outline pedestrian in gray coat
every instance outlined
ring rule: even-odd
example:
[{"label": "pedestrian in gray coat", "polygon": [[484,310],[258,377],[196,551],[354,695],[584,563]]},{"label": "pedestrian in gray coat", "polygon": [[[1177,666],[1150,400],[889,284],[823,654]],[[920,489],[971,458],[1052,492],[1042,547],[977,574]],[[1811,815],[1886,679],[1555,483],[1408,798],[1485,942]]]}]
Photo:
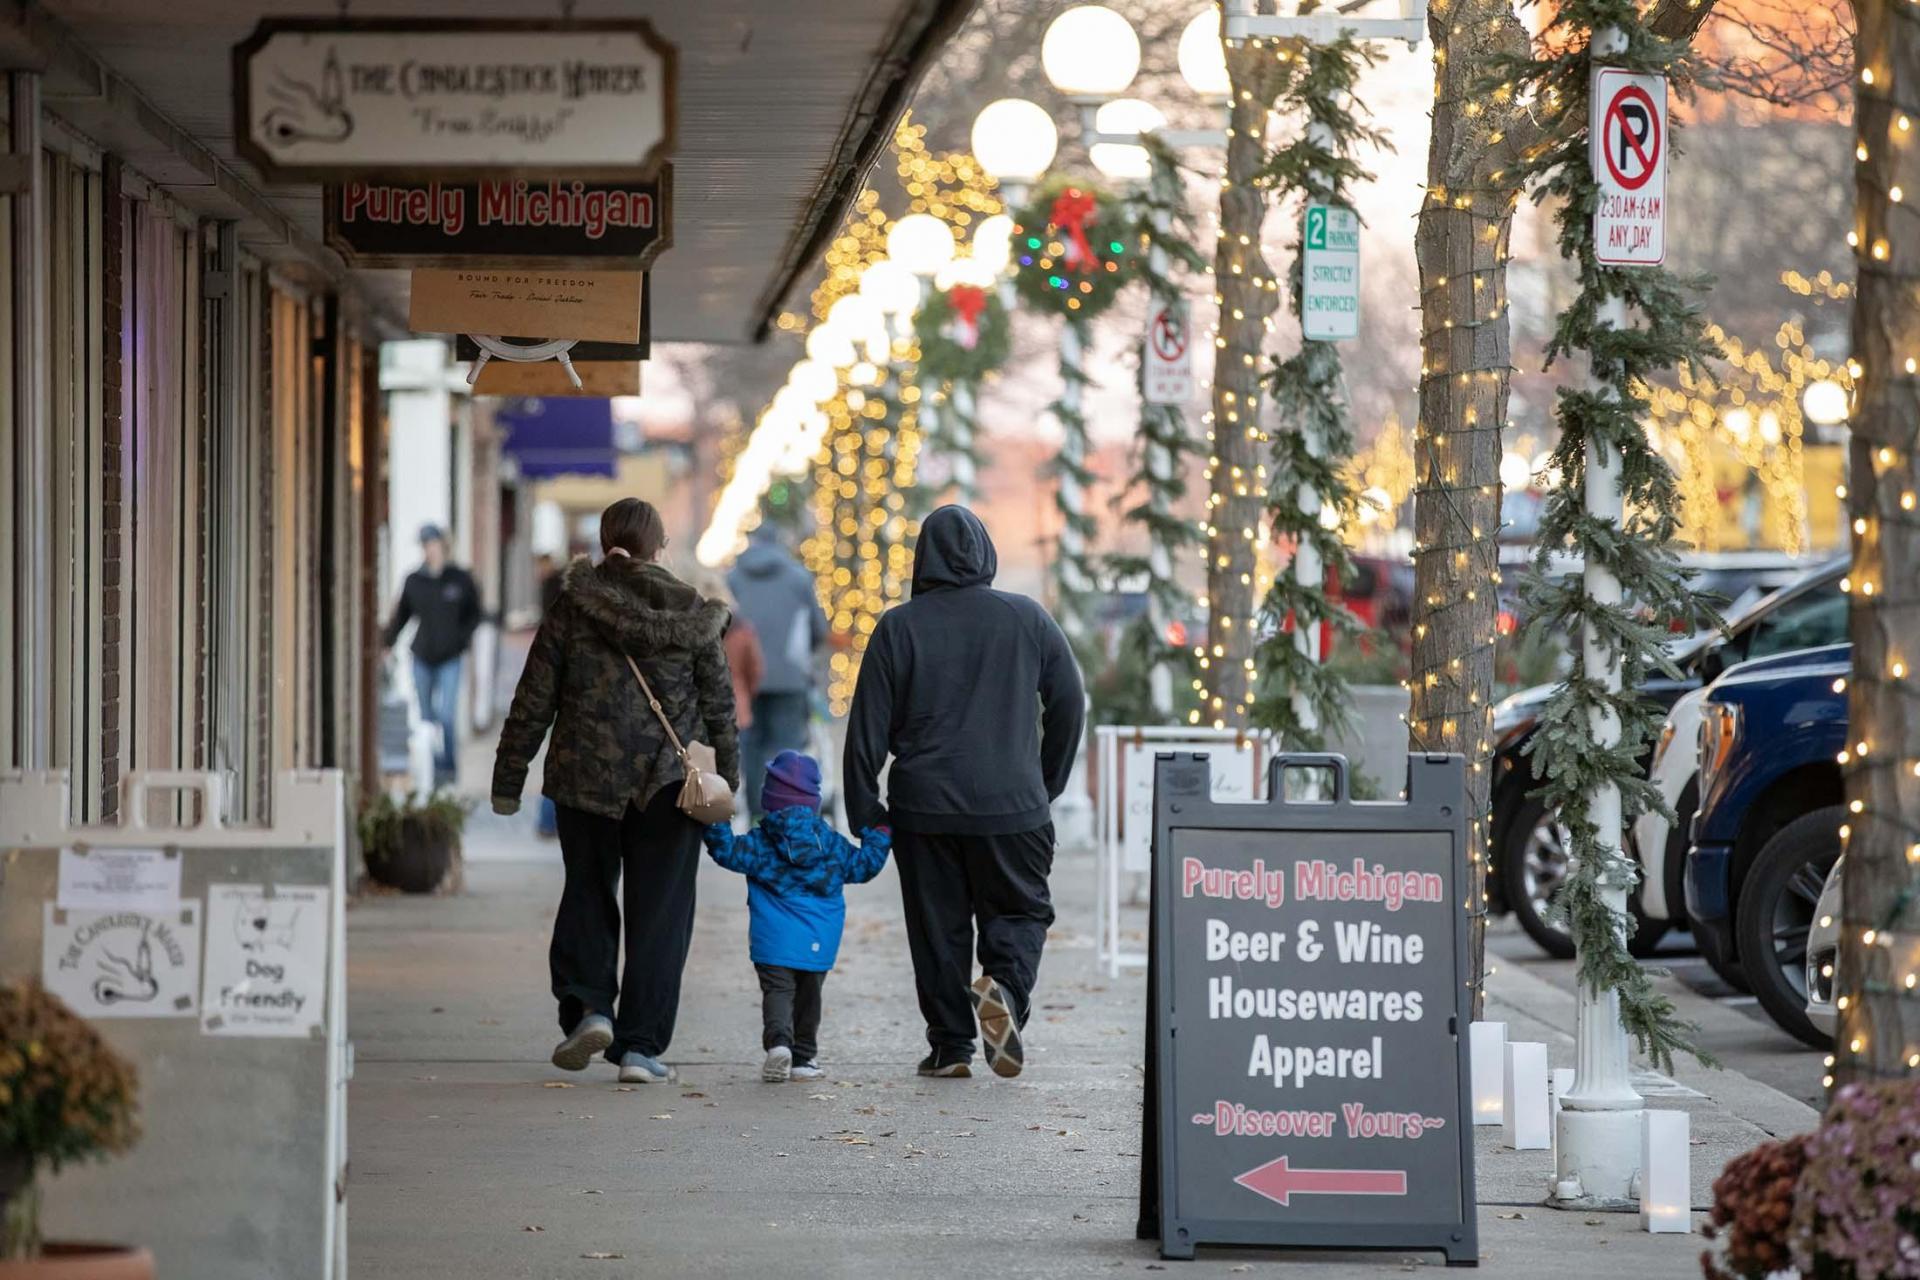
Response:
[{"label": "pedestrian in gray coat", "polygon": [[727,580],[739,614],[750,623],[759,640],[765,666],[753,700],[750,723],[741,732],[740,743],[750,811],[757,820],[763,813],[760,790],[767,764],[783,750],[806,751],[815,655],[826,637],[828,626],[816,593],[814,577],[785,546],[778,529],[765,522],[751,533],[748,548],[740,555]]}]

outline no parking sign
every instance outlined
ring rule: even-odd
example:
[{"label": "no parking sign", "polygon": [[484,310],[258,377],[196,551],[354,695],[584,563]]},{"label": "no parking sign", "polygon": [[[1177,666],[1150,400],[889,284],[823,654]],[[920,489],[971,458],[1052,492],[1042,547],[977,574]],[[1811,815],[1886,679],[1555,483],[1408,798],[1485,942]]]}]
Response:
[{"label": "no parking sign", "polygon": [[1618,266],[1659,265],[1664,261],[1665,194],[1668,144],[1666,78],[1656,75],[1636,74],[1608,66],[1594,71],[1591,94],[1590,161],[1599,193],[1594,215],[1596,258],[1601,264]]}]

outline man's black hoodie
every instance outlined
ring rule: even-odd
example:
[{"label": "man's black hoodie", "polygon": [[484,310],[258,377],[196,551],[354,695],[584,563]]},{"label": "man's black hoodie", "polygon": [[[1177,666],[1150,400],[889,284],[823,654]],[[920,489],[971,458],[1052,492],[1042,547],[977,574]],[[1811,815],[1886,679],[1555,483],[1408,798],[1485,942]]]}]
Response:
[{"label": "man's black hoodie", "polygon": [[[1034,830],[1050,821],[1049,803],[1066,789],[1084,726],[1084,695],[1080,674],[1065,635],[1040,605],[1025,596],[991,589],[998,559],[986,528],[968,509],[949,504],[931,513],[921,526],[915,549],[911,600],[882,614],[863,658],[849,719],[844,772],[849,823],[855,830],[884,825],[921,833],[1000,834]],[[891,753],[887,806],[880,803],[877,776]]]}]

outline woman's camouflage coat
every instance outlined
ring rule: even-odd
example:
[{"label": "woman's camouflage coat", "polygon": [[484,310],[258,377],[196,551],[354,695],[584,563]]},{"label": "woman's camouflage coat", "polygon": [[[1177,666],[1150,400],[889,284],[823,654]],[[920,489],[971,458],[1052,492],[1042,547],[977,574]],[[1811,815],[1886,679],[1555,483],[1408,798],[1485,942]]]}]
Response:
[{"label": "woman's camouflage coat", "polygon": [[499,740],[492,788],[496,809],[509,813],[517,806],[528,767],[551,723],[553,731],[544,770],[544,793],[558,804],[613,818],[621,817],[630,803],[644,807],[659,790],[682,781],[684,769],[622,655],[632,654],[683,742],[697,740],[714,747],[719,772],[738,790],[739,756],[732,687],[721,639],[730,615],[722,602],[706,600],[660,566],[613,555],[597,566],[580,557],[564,570],[560,596],[538,629]]}]

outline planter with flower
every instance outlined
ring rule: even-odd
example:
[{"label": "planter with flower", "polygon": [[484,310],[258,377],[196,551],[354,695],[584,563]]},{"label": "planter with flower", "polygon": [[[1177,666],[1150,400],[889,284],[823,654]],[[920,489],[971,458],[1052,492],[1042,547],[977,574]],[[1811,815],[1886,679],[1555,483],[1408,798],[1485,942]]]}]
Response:
[{"label": "planter with flower", "polygon": [[367,875],[377,883],[408,893],[428,893],[447,888],[457,888],[461,854],[461,837],[471,804],[446,792],[435,792],[423,799],[410,795],[398,801],[383,792],[362,811],[357,824]]},{"label": "planter with flower", "polygon": [[126,1152],[138,1136],[135,1071],[91,1026],[36,982],[21,980],[0,984],[0,1280],[152,1280],[152,1260],[146,1250],[107,1245],[42,1242],[39,1179],[69,1164]]}]

